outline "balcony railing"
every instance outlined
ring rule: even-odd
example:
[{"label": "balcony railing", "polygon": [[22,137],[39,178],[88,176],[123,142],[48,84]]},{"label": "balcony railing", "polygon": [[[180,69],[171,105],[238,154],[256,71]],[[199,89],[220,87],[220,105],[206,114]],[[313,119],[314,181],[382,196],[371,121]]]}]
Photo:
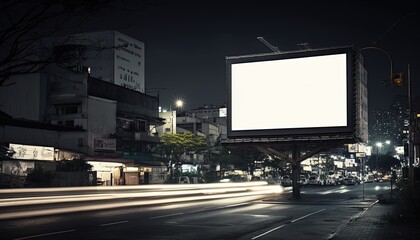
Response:
[{"label": "balcony railing", "polygon": [[135,140],[143,142],[147,142],[158,143],[160,142],[158,137],[153,135],[149,135],[148,133],[140,132],[136,132],[135,135]]},{"label": "balcony railing", "polygon": [[158,143],[160,142],[159,137],[143,132],[131,132],[120,129],[117,129],[117,130],[116,134],[117,138],[121,138],[130,139],[142,142]]}]

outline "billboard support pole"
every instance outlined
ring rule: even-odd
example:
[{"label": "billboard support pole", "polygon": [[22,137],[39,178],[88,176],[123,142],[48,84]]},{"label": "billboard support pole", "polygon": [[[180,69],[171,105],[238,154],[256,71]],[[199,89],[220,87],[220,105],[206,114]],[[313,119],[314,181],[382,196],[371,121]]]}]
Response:
[{"label": "billboard support pole", "polygon": [[293,146],[292,157],[292,174],[293,194],[293,198],[295,199],[299,199],[301,198],[300,189],[300,185],[299,181],[300,175],[300,160],[299,162],[300,156],[300,148],[296,145]]},{"label": "billboard support pole", "polygon": [[292,167],[292,172],[291,176],[293,189],[293,194],[292,199],[301,199],[300,186],[300,163],[310,157],[324,150],[331,148],[336,147],[337,143],[321,144],[313,149],[307,152],[302,156],[301,147],[304,148],[307,144],[302,144],[296,143],[298,144],[294,144],[287,149],[292,151],[292,156],[290,157],[286,154],[279,151],[270,146],[254,145],[257,150],[265,154],[270,155],[274,155],[280,159],[286,161],[290,163]]}]

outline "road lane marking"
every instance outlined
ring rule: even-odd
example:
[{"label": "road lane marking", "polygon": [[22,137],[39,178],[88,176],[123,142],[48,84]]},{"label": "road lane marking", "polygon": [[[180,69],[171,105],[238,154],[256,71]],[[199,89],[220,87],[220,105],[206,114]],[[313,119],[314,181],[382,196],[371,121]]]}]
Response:
[{"label": "road lane marking", "polygon": [[319,210],[315,212],[311,213],[296,219],[292,220],[291,223],[293,223],[307,217],[323,211],[327,209],[322,209],[320,210]]},{"label": "road lane marking", "polygon": [[[285,224],[283,224],[283,225],[276,227],[263,233],[252,238],[252,240],[259,238],[265,235],[281,228],[287,225]],[[315,212],[308,214],[298,218],[291,221],[289,222],[292,223],[293,223],[307,217],[323,211],[327,209],[322,209],[320,210],[319,210]]]},{"label": "road lane marking", "polygon": [[72,230],[68,230],[56,232],[42,234],[25,237],[13,239],[16,240],[20,240],[34,238],[47,236],[60,234],[65,233],[72,232],[76,231],[73,228]]},{"label": "road lane marking", "polygon": [[259,235],[252,238],[252,240],[259,238],[265,235],[281,228],[285,226],[287,224],[283,224],[283,225],[277,227],[270,230]]},{"label": "road lane marking", "polygon": [[169,217],[181,215],[190,214],[198,213],[207,211],[212,210],[216,210],[228,208],[240,206],[250,204],[248,203],[237,203],[239,204],[234,204],[218,207],[207,207],[203,209],[187,212],[183,212],[170,214],[158,216],[152,217],[149,218],[151,219],[155,219]]},{"label": "road lane marking", "polygon": [[177,213],[164,215],[152,217],[149,219],[155,219],[167,217],[175,216],[179,215],[183,215],[185,213],[180,212],[182,213]]},{"label": "road lane marking", "polygon": [[[228,205],[217,207],[213,209],[221,209],[235,207],[244,205],[251,204],[247,202],[243,203],[240,203]],[[209,208],[209,209],[213,210],[210,208]]]},{"label": "road lane marking", "polygon": [[118,221],[120,222],[115,222],[98,225],[101,227],[113,225],[125,223],[129,222],[127,221]]}]

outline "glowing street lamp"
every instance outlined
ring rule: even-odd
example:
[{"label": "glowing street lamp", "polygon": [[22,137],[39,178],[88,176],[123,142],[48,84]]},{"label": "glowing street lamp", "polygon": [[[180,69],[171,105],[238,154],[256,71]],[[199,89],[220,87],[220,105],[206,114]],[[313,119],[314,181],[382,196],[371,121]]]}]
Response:
[{"label": "glowing street lamp", "polygon": [[178,100],[175,101],[175,106],[178,108],[182,108],[184,103],[183,100],[178,99]]},{"label": "glowing street lamp", "polygon": [[[376,142],[377,152],[376,168],[378,171],[379,152],[379,150],[383,145],[384,143],[380,142]],[[386,140],[385,142],[386,145],[390,145],[391,143],[391,141],[390,140]]]},{"label": "glowing street lamp", "polygon": [[376,144],[375,144],[377,148],[377,154],[380,152],[378,152],[381,147],[382,149],[382,147],[384,144],[389,145],[391,144],[391,141],[389,140],[384,141],[386,142],[376,142]]},{"label": "glowing street lamp", "polygon": [[[174,118],[177,116],[174,116],[172,108],[172,103],[170,106],[171,118],[170,116],[171,120],[171,132],[174,133],[174,128],[176,128],[176,120]],[[182,108],[184,103],[185,102],[181,99],[178,99],[174,101],[174,104],[176,108]]]}]

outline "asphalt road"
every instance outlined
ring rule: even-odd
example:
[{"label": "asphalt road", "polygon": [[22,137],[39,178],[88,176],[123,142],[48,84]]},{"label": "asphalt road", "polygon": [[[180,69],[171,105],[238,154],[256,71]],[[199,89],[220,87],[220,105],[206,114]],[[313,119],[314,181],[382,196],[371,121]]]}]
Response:
[{"label": "asphalt road", "polygon": [[275,190],[268,190],[267,186],[253,187],[242,187],[230,186],[222,191],[218,188],[206,188],[205,184],[200,185],[199,189],[166,189],[144,189],[140,192],[149,194],[138,196],[140,190],[133,189],[72,191],[50,193],[34,192],[20,193],[0,192],[0,239],[174,239],[324,239],[331,238],[339,228],[363,211],[376,200],[377,195],[389,190],[389,183],[367,183],[363,189],[362,185],[348,186],[314,187],[301,188],[302,199],[296,200],[290,199],[291,195],[290,188],[285,188],[283,192],[278,192],[278,186],[268,185]]}]

